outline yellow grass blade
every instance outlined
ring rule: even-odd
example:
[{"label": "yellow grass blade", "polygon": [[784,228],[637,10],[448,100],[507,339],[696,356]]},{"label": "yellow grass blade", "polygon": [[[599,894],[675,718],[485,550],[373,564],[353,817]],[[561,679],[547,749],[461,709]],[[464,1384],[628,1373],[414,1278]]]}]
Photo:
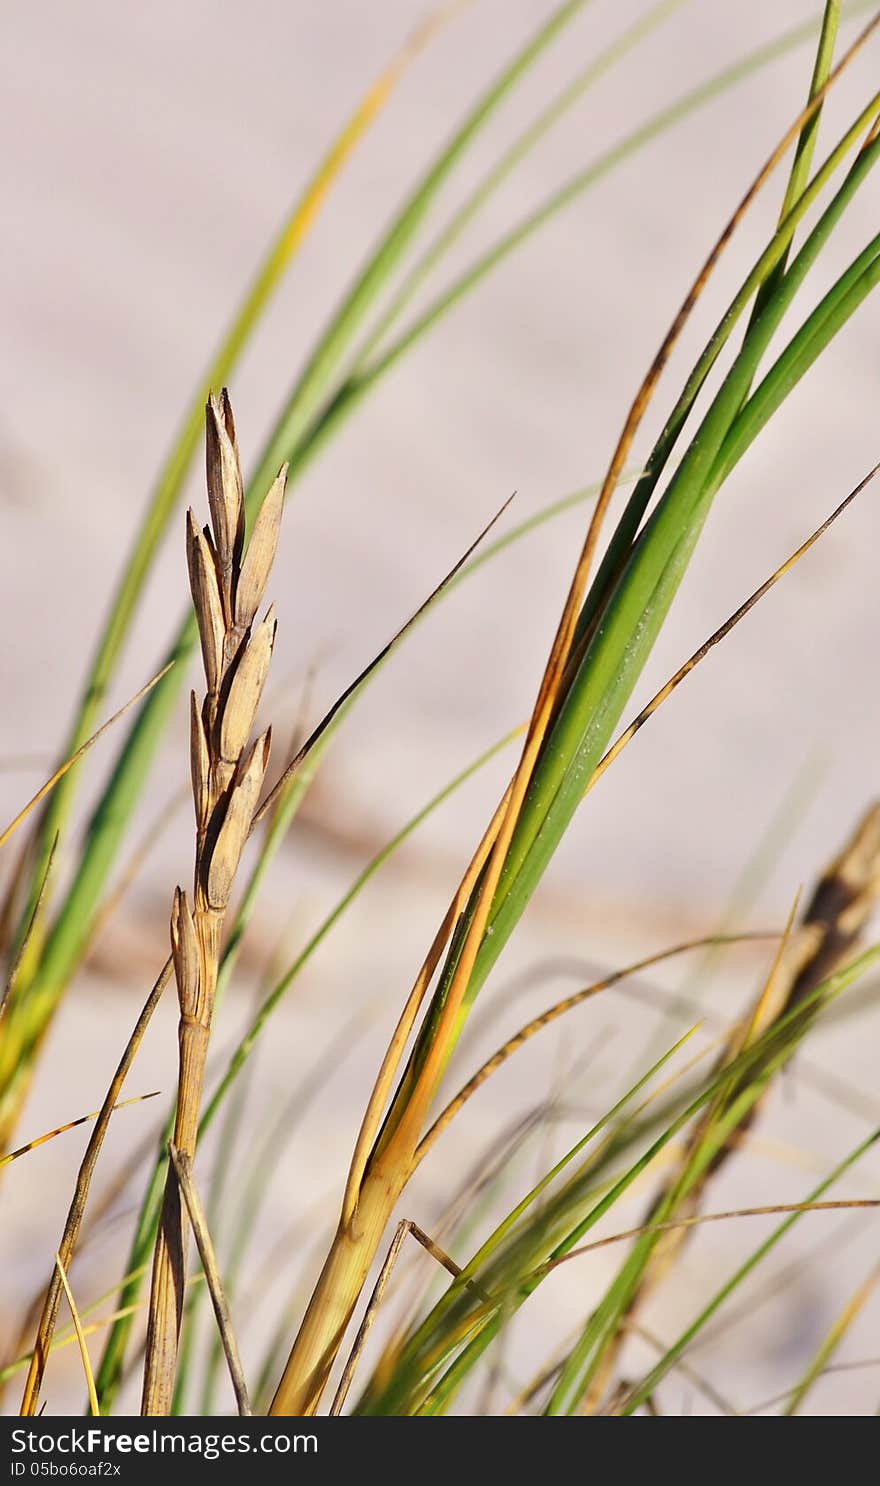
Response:
[{"label": "yellow grass blade", "polygon": [[77,1309],[60,1254],[56,1253],[55,1258],[58,1272],[69,1306],[86,1378],[91,1412],[96,1418],[100,1413],[94,1379],[85,1338]]},{"label": "yellow grass blade", "polygon": [[[60,1135],[98,1118],[102,1111],[98,1110],[82,1116],[59,1126],[35,1138],[18,1148],[0,1157],[0,1169]],[[112,1112],[155,1098],[160,1091],[156,1090],[144,1095],[136,1096],[114,1105]]]}]

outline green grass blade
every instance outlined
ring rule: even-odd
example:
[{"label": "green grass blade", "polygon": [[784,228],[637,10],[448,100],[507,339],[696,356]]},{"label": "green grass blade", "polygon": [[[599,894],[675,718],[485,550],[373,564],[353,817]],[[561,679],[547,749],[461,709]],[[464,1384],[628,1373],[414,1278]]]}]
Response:
[{"label": "green grass blade", "polygon": [[311,356],[292,393],[261,458],[252,482],[258,491],[266,487],[286,458],[295,470],[297,452],[330,387],[334,375],[360,326],[394,273],[440,191],[476,137],[539,57],[590,0],[569,0],[557,7],[475,104],[406,201],[351,288]]},{"label": "green grass blade", "polygon": [[[780,225],[794,208],[807,186],[810,169],[821,123],[822,104],[805,123],[797,143],[780,214]],[[841,17],[841,0],[826,0],[816,57],[807,100],[812,100],[826,83],[832,68],[834,50]],[[750,321],[750,327],[759,317],[784,273],[787,256],[786,252],[761,286],[756,297]]]},{"label": "green grass blade", "polygon": [[880,1276],[880,1270],[875,1266],[851,1297],[822,1340],[799,1382],[791,1393],[782,1412],[784,1416],[793,1416],[798,1413],[807,1394],[826,1369],[831,1358],[844,1339],[845,1335],[875,1290]]},{"label": "green grass blade", "polygon": [[[626,1312],[660,1236],[659,1232],[647,1232],[636,1240],[618,1275],[591,1317],[579,1341],[568,1357],[550,1397],[545,1412],[552,1415],[576,1413],[601,1363],[605,1347],[612,1339]],[[738,1097],[725,1106],[723,1113],[719,1115],[676,1189],[652,1217],[652,1222],[660,1224],[670,1220],[679,1201],[685,1197],[732,1133],[741,1126],[763,1093],[770,1072],[761,1069]]]},{"label": "green grass blade", "polygon": [[[471,292],[521,246],[596,183],[681,120],[706,105],[762,67],[778,59],[815,32],[815,26],[797,28],[752,53],[665,108],[629,134],[574,177],[481,255],[473,265],[440,294],[390,346],[365,367],[359,367],[341,384],[305,437],[296,456],[298,474],[376,384]],[[741,292],[741,301],[730,307],[692,376],[660,441],[668,456],[696,396],[752,294],[772,267],[783,258],[797,225],[857,137],[870,116],[870,105],[811,184],[809,197],[797,203],[750,279]],[[642,513],[664,465],[655,451],[653,463],[638,493]]]},{"label": "green grass blade", "polygon": [[[875,946],[829,978],[726,1067],[711,1077],[692,1102],[665,1130],[551,1252],[548,1261],[537,1268],[533,1276],[519,1279],[520,1304],[552,1269],[554,1263],[572,1251],[645,1170],[668,1143],[706,1104],[730,1087],[731,1079],[746,1083],[740,1098],[731,1104],[715,1133],[715,1145],[704,1150],[703,1165],[711,1159],[712,1148],[723,1143],[729,1130],[735,1128],[775,1070],[789,1058],[810,1025],[818,1006],[840,995],[880,958],[880,946]],[[563,1413],[575,1409],[591,1378],[598,1355],[594,1350],[605,1334],[611,1333],[624,1312],[645,1260],[660,1236],[648,1233],[638,1240],[624,1267],[595,1312],[561,1374],[546,1412]],[[567,1211],[577,1197],[578,1179],[561,1196],[560,1206]],[[476,1350],[479,1337],[471,1345]]]},{"label": "green grass blade", "polygon": [[[813,1021],[817,1006],[830,1004],[880,960],[880,945],[875,945],[829,977],[722,1070],[708,1077],[696,1094],[584,1214],[595,1179],[589,1158],[559,1192],[549,1198],[536,1219],[524,1224],[522,1220],[533,1201],[582,1149],[580,1140],[485,1242],[407,1345],[399,1370],[374,1408],[376,1412],[410,1411],[408,1388],[425,1374],[426,1359],[436,1359],[433,1374],[460,1342],[470,1315],[474,1333],[433,1394],[428,1410],[443,1409],[504,1322],[518,1309],[552,1270],[554,1263],[571,1251],[629,1189],[676,1135],[720,1092],[730,1087],[731,1080],[766,1079],[787,1057]],[[600,1320],[606,1320],[613,1303],[621,1305],[625,1283],[621,1279],[590,1332],[590,1341]],[[476,1281],[493,1299],[481,1307],[466,1288],[467,1280]],[[618,1105],[603,1123],[614,1118]]]},{"label": "green grass blade", "polygon": [[[804,1214],[797,1212],[788,1216],[719,1290],[645,1378],[631,1391],[620,1413],[630,1416],[657,1387],[680,1356],[731,1295]],[[812,1189],[805,1201],[812,1202],[820,1200],[824,1193],[880,1139],[880,1129],[876,1129],[847,1155],[821,1183]]]},{"label": "green grass blade", "polygon": [[578,624],[575,643],[579,644],[593,626],[613,584],[631,550],[637,532],[672,453],[706,380],[752,297],[769,279],[786,256],[797,226],[877,113],[880,96],[876,93],[826,158],[785,218],[723,315],[697,361],[647,461],[644,475],[638,482],[603,558]]},{"label": "green grass blade", "polygon": [[813,312],[746,404],[722,445],[712,479],[722,482],[782,403],[834,337],[877,285],[880,268],[880,234],[878,234],[854,261]]},{"label": "green grass blade", "polygon": [[[880,155],[880,141],[874,141],[861,155],[807,239],[734,362],[654,514],[638,540],[599,629],[582,660],[546,742],[514,834],[489,919],[490,931],[480,948],[468,992],[471,1003],[504,946],[561,839],[635,683],[676,592],[716,492],[725,477],[793,385],[873,287],[875,268],[862,269],[864,255],[844,274],[802,329],[805,346],[797,336],[745,408],[737,415],[761,359],[788,306],[855,193]],[[455,944],[415,1055],[430,1042],[455,963]]]},{"label": "green grass blade", "polygon": [[[64,756],[72,754],[88,737],[115,670],[149,572],[203,438],[205,406],[209,393],[227,382],[347,160],[387,100],[401,74],[428,39],[433,27],[431,23],[413,36],[374,83],[340,131],[292,207],[258,269],[214,357],[190,399],[179,430],[157,478],[127,564],[118,585],[84,685]],[[56,834],[64,830],[73,802],[76,779],[72,773],[57,791],[41,821],[30,896],[21,919],[27,922],[48,849]]]},{"label": "green grass blade", "polygon": [[426,280],[461,237],[490,199],[530,153],[571,108],[623,58],[683,4],[686,0],[660,0],[583,69],[533,121],[504,153],[438,235],[410,272],[360,347],[348,367],[347,379],[364,366]]},{"label": "green grass blade", "polygon": [[[559,1175],[636,1096],[672,1058],[692,1033],[688,1032],[672,1044],[661,1056],[615,1103],[524,1197],[484,1243],[417,1330],[407,1349],[411,1354],[424,1345],[425,1337],[431,1335],[440,1320],[444,1321],[465,1292],[468,1281],[479,1275],[482,1281],[488,1263],[520,1218],[542,1195]],[[381,1406],[375,1407],[369,1391],[356,1412],[398,1412],[387,1390],[382,1396]],[[399,1403],[400,1379],[389,1383]],[[432,1363],[432,1372],[443,1364],[443,1351]],[[405,1354],[400,1370],[404,1373],[409,1359]],[[426,1376],[420,1367],[418,1373],[419,1383],[425,1381]]]}]

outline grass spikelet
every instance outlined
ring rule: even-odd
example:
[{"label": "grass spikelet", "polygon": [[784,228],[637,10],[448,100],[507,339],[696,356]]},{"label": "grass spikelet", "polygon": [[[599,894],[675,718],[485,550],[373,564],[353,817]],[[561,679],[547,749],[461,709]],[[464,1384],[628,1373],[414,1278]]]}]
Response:
[{"label": "grass spikelet", "polygon": [[[251,625],[264,593],[275,554],[285,475],[283,470],[271,490],[269,508],[257,525],[258,544],[244,569],[244,498],[234,422],[227,392],[209,400],[206,421],[206,470],[211,526],[201,531],[191,510],[187,517],[187,556],[193,602],[199,629],[207,690],[202,706],[193,695],[191,707],[191,769],[197,830],[192,908],[186,893],[177,887],[171,913],[171,949],[180,1007],[178,1099],[172,1144],[187,1171],[195,1153],[206,1062],[217,984],[223,927],[240,855],[252,824],[267,765],[271,738],[268,730],[247,749],[269,664],[276,628],[273,609],[254,631]],[[171,1407],[183,1310],[188,1227],[181,1201],[179,1166],[168,1166],[162,1214],[154,1252],[142,1404],[145,1415],[167,1414]]]}]

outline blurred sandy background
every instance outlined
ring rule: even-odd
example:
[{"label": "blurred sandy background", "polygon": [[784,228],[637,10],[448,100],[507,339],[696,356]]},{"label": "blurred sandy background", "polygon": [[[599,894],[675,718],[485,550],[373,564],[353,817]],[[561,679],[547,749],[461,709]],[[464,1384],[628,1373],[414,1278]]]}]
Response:
[{"label": "blurred sandy background", "polygon": [[[87,657],[179,413],[271,235],[344,117],[425,9],[420,0],[65,5],[8,5],[0,87],[5,142],[0,425],[0,569],[4,610],[0,798],[5,819],[37,785],[68,722]],[[664,136],[557,217],[402,362],[295,487],[272,585],[280,616],[270,709],[286,736],[311,671],[310,714],[314,719],[432,587],[512,489],[511,521],[600,476],[633,391],[712,240],[803,99],[811,61],[803,46]],[[549,970],[505,1000],[517,974],[557,956],[584,966],[615,964],[718,925],[761,843],[786,835],[739,921],[776,926],[877,790],[877,494],[871,491],[680,692],[591,796],[493,980],[498,1019],[465,1049],[461,1067],[573,981]],[[374,850],[456,771],[527,713],[584,528],[583,507],[510,550],[446,602],[401,651],[345,726],[275,872],[216,1042],[228,1047],[250,1004],[249,986],[283,938],[288,958]],[[364,895],[303,978],[261,1050],[253,1100],[274,1112],[361,1005],[369,1010],[279,1162],[253,1258],[303,1213],[319,1214],[274,1262],[278,1286],[250,1308],[245,1353],[253,1358],[298,1275],[313,1275],[370,1080],[403,993],[513,757],[492,766],[433,817]],[[231,384],[243,457],[253,458],[313,340],[399,202],[477,93],[550,10],[545,0],[476,0],[413,68],[339,182]],[[869,301],[727,483],[638,693],[642,700],[793,549],[877,459],[878,307]],[[692,0],[582,101],[499,193],[428,288],[431,293],[559,183],[664,103],[794,23],[820,14],[819,0]],[[142,993],[165,955],[170,888],[190,876],[191,822],[185,809],[169,829],[72,990],[23,1121],[23,1137],[97,1105]],[[580,1129],[644,1047],[684,1026],[679,1017],[661,1029],[650,1006],[609,999],[530,1049],[452,1131],[408,1196],[405,1211],[427,1227],[451,1188],[510,1116],[554,1086],[571,1114],[527,1165]],[[877,1224],[806,1219],[774,1266],[817,1248],[783,1292],[699,1362],[742,1408],[787,1385],[869,1265]],[[761,1127],[766,1138],[713,1193],[711,1206],[801,1198],[813,1167],[824,1171],[868,1126],[794,1078]],[[0,1320],[5,1331],[52,1261],[84,1136],[71,1134],[11,1170],[4,1194]],[[432,214],[424,241],[550,96],[645,6],[594,0],[493,121]],[[186,599],[181,515],[163,549],[112,697],[121,702],[154,670]],[[772,225],[782,185],[777,180],[745,225],[670,369],[638,447],[643,454],[687,367]],[[655,1309],[656,1329],[668,1337],[763,1230],[756,1222],[745,1235],[728,1228],[690,1246],[687,1295],[673,1285]],[[615,1260],[605,1255],[541,1297],[510,1368],[524,1378],[536,1347],[576,1322]],[[872,1092],[877,1016],[822,1034],[812,1055],[850,1088]],[[77,1268],[79,1296],[97,1295],[118,1272],[134,1197],[126,1193],[93,1237]],[[131,1078],[130,1093],[173,1086],[175,1016],[169,999]],[[875,229],[872,195],[864,191],[802,301],[805,309]],[[180,711],[155,769],[135,836],[186,780],[185,726]],[[829,1376],[814,1393],[816,1412],[873,1412],[879,1375],[869,1369]],[[765,960],[754,949],[731,957],[706,1003],[715,1014],[749,995]],[[875,85],[876,46],[828,107],[821,152]],[[158,1119],[152,1104],[117,1117],[102,1167],[104,1184]],[[79,1405],[78,1367],[68,1352],[49,1372],[49,1412]],[[878,1302],[867,1307],[840,1359],[878,1353]],[[116,745],[108,739],[88,767],[81,819]],[[848,1185],[854,1196],[876,1191],[880,1165],[866,1159]],[[707,1408],[682,1380],[669,1385],[670,1407]],[[699,991],[692,962],[655,982]],[[204,500],[198,470],[189,497]]]}]

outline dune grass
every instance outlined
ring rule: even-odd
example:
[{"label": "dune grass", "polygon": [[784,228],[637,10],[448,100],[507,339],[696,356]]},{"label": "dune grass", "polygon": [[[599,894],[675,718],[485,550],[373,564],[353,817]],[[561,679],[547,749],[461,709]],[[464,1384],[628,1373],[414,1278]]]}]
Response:
[{"label": "dune grass", "polygon": [[[437,1415],[495,1398],[504,1346],[550,1281],[564,1285],[590,1251],[620,1243],[626,1254],[586,1316],[509,1407],[552,1415],[648,1412],[706,1327],[796,1224],[820,1222],[819,1213],[876,1206],[874,1197],[825,1197],[877,1142],[873,1128],[799,1201],[706,1210],[716,1174],[736,1160],[785,1070],[837,1004],[880,963],[880,947],[864,947],[880,886],[878,812],[871,809],[826,868],[804,912],[773,931],[712,932],[605,972],[523,1024],[455,1088],[450,1085],[471,1013],[590,788],[678,687],[871,484],[873,469],[830,515],[621,729],[622,717],[729,476],[880,282],[880,234],[843,267],[828,255],[880,156],[880,95],[852,97],[850,62],[879,40],[880,12],[828,0],[820,16],[678,95],[557,188],[399,328],[416,296],[519,165],[579,101],[683,6],[683,0],[662,0],[600,47],[557,94],[551,97],[428,241],[419,246],[450,179],[523,80],[591,8],[586,0],[556,6],[474,102],[379,237],[304,363],[245,483],[228,395],[222,391],[344,162],[431,37],[463,7],[441,6],[415,31],[345,124],[270,249],[180,425],[93,653],[58,768],[0,839],[1,847],[37,804],[43,808],[6,889],[6,991],[0,1011],[0,1126],[9,1164],[76,1122],[15,1148],[12,1135],[53,1018],[104,918],[111,876],[198,640],[207,693],[191,705],[191,769],[196,822],[194,894],[174,893],[170,955],[147,996],[91,1129],[63,1232],[46,1247],[47,1286],[26,1320],[34,1335],[9,1356],[3,1378],[26,1366],[22,1413],[37,1413],[55,1349],[77,1340],[93,1412],[111,1412],[140,1356],[135,1343],[144,1320],[143,1413],[215,1408],[224,1363],[239,1411]],[[783,136],[765,142],[765,162],[718,232],[623,418],[603,479],[515,523],[502,509],[420,608],[360,672],[264,789],[270,733],[251,741],[275,635],[274,612],[258,621],[286,493],[389,371],[543,226],[631,155],[810,37],[813,63]],[[389,656],[424,618],[536,529],[587,503],[590,514],[530,716],[445,783],[370,859],[288,962],[276,967],[239,1038],[209,1067],[207,1051],[267,877],[331,744]],[[359,1124],[333,1235],[310,1300],[298,1301],[299,1256],[279,1249],[297,1323],[275,1338],[254,1378],[247,1378],[233,1323],[240,1283],[278,1151],[309,1126],[311,1088],[293,1089],[279,1120],[253,1129],[244,1074],[275,1012],[364,889],[434,810],[506,748],[517,758],[495,811],[464,845],[472,854],[398,1015]],[[614,1094],[572,1147],[523,1188],[519,1126],[493,1169],[490,1228],[477,1243],[480,1180],[442,1238],[398,1206],[416,1170],[489,1079],[547,1026],[674,955],[771,937],[760,992],[694,1075],[690,1025],[628,1077],[618,1067]],[[114,1290],[94,1377],[84,1326],[69,1284],[107,1128],[153,1014],[173,978],[180,1008],[178,1092],[139,1176],[128,1256]],[[78,774],[111,721],[94,728],[198,445],[206,398],[209,527],[188,516],[187,547],[193,607],[136,704],[81,843],[69,840]],[[748,1237],[747,1217],[784,1219],[737,1267],[640,1379],[622,1362],[651,1296],[679,1275],[692,1232],[724,1220]],[[667,364],[696,308],[713,299],[715,270],[745,219],[775,187],[782,202],[761,247],[682,382],[667,398]],[[877,1284],[874,1270],[862,1280],[783,1401],[783,1413],[798,1413]],[[427,1253],[424,1283],[395,1311],[396,1278],[411,1234]],[[645,416],[661,396],[669,409],[646,459],[634,463],[633,447]],[[226,1114],[210,1191],[194,1165],[200,1141]],[[823,149],[823,102],[833,88],[849,121]],[[51,862],[60,838],[74,857],[64,891],[57,890]],[[864,10],[871,19],[843,45],[839,26]],[[208,1285],[192,1286],[191,1227]],[[366,1009],[354,999],[343,1034],[353,1040]],[[65,1294],[74,1319],[73,1333],[56,1333]],[[626,1204],[645,1188],[650,1197],[638,1223]],[[236,890],[238,862],[251,836],[254,852]],[[613,493],[632,486],[608,531]],[[217,1327],[204,1343],[210,1298]],[[243,1216],[225,1215],[243,1193]],[[805,304],[818,276],[827,287]]]}]

